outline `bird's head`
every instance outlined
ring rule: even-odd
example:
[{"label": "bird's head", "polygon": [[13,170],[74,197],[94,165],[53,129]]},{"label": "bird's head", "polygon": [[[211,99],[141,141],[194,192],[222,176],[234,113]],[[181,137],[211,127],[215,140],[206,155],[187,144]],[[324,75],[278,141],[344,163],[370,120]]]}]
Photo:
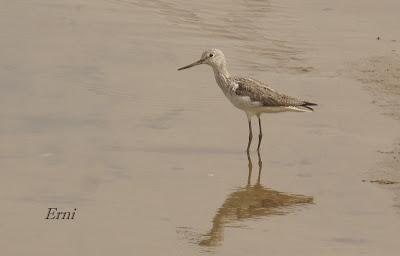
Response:
[{"label": "bird's head", "polygon": [[204,64],[210,65],[212,67],[217,67],[222,65],[225,64],[225,57],[222,51],[218,49],[208,49],[203,52],[201,58],[197,61],[193,63],[183,67],[182,67],[177,70],[181,70],[189,68],[197,65]]}]

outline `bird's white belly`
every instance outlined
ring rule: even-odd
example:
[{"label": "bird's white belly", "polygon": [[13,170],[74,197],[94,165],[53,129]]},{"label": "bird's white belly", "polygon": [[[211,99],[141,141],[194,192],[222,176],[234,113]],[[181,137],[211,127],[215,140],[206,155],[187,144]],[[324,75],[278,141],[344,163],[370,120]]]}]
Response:
[{"label": "bird's white belly", "polygon": [[261,102],[256,101],[252,101],[249,96],[238,96],[234,94],[228,93],[226,95],[233,105],[238,108],[245,111],[250,111],[255,109],[256,108],[262,107],[262,106]]},{"label": "bird's white belly", "polygon": [[234,94],[228,93],[227,92],[226,96],[231,102],[234,106],[242,110],[251,115],[255,115],[263,113],[268,113],[291,112],[308,112],[308,110],[292,106],[263,106],[261,102],[256,101],[252,101],[249,96],[238,96]]}]

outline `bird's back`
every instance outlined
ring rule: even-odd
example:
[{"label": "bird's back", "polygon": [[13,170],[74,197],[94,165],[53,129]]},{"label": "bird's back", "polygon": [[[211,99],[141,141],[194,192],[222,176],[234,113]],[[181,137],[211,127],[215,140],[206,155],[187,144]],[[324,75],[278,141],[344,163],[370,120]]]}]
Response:
[{"label": "bird's back", "polygon": [[238,97],[248,97],[254,106],[261,107],[303,107],[312,110],[311,106],[316,105],[316,104],[309,102],[277,92],[271,88],[266,84],[260,81],[251,78],[239,77],[235,76],[230,78],[230,82],[232,85],[232,93]]}]

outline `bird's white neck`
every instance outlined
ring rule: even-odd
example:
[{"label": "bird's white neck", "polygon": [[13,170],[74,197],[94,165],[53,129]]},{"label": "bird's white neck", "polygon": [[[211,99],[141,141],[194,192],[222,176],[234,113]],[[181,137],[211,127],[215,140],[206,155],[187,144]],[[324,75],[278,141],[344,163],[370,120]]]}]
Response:
[{"label": "bird's white neck", "polygon": [[224,62],[222,62],[217,65],[214,65],[212,66],[214,73],[216,81],[220,88],[221,88],[225,93],[228,88],[227,88],[229,84],[227,81],[230,77],[230,75],[226,67],[226,63]]}]

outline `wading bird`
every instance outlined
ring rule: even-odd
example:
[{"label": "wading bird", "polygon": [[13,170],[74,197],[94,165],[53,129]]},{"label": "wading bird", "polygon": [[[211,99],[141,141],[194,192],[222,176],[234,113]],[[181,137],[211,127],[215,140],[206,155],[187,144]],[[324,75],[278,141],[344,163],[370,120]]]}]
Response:
[{"label": "wading bird", "polygon": [[309,112],[313,111],[312,106],[316,106],[317,104],[302,100],[279,93],[269,87],[264,83],[254,79],[245,77],[233,76],[227,70],[225,57],[222,51],[218,49],[209,49],[204,51],[199,61],[180,68],[178,70],[186,69],[197,65],[204,64],[211,66],[214,72],[215,78],[218,85],[222,90],[225,95],[231,102],[234,106],[242,110],[246,113],[248,119],[249,133],[247,149],[249,153],[250,146],[253,137],[252,132],[251,118],[257,115],[259,127],[259,139],[257,149],[259,152],[262,138],[262,130],[260,116],[263,113],[272,113],[292,111],[293,112]]}]

